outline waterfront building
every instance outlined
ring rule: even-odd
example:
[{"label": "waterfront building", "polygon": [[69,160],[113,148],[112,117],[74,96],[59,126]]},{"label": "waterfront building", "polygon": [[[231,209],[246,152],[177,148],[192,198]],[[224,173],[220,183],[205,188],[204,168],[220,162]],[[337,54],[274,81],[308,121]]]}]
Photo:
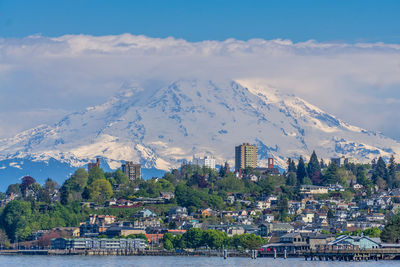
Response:
[{"label": "waterfront building", "polygon": [[129,250],[144,250],[147,245],[146,240],[140,239],[124,239],[94,238],[83,238],[71,239],[59,238],[55,238],[51,240],[51,248],[54,249],[61,249],[61,250],[65,249],[88,250],[98,250],[96,249],[109,250],[126,249]]},{"label": "waterfront building", "polygon": [[242,143],[244,144],[235,147],[235,170],[245,169],[247,167],[256,168],[257,166],[257,147],[248,143]]},{"label": "waterfront building", "polygon": [[328,243],[328,245],[336,247],[357,247],[360,249],[367,249],[380,248],[381,246],[381,242],[380,238],[372,238],[365,236],[353,236],[344,235],[340,236],[335,240]]},{"label": "waterfront building", "polygon": [[122,168],[122,172],[126,174],[131,181],[141,179],[141,164],[134,164],[134,163],[130,161],[126,161],[124,165],[123,163],[121,167]]}]

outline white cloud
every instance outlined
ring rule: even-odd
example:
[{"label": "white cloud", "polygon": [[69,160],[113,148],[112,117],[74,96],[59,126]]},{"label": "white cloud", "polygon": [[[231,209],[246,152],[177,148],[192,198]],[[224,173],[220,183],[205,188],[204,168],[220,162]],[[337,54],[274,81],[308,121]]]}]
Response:
[{"label": "white cloud", "polygon": [[293,43],[289,40],[273,40],[269,41],[257,39],[242,41],[231,39],[222,42],[216,41],[208,41],[192,43],[184,40],[171,38],[160,39],[124,34],[123,35],[94,37],[85,35],[69,35],[53,38],[34,36],[21,39],[0,39],[0,107],[1,117],[8,117],[6,131],[1,124],[0,136],[8,136],[23,128],[28,128],[41,121],[47,122],[51,120],[50,115],[38,114],[34,120],[21,119],[21,114],[35,110],[57,110],[59,115],[65,111],[74,111],[92,105],[100,103],[113,94],[126,82],[146,81],[150,80],[162,82],[183,78],[208,78],[255,79],[263,81],[271,87],[295,94],[353,124],[366,128],[383,132],[400,140],[400,126],[393,122],[400,121],[400,114],[397,107],[400,100],[400,45],[377,43],[357,44],[335,43],[319,43],[311,40],[303,43]]}]

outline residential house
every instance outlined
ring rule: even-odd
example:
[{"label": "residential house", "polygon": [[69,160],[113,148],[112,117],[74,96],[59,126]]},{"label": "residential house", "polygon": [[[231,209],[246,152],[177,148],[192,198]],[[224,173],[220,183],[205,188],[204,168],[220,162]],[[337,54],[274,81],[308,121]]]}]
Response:
[{"label": "residential house", "polygon": [[173,192],[160,192],[161,198],[162,198],[169,201],[170,200],[174,198],[175,198],[175,196]]},{"label": "residential house", "polygon": [[185,207],[175,206],[177,207],[172,207],[169,211],[168,217],[169,221],[176,221],[174,220],[180,221],[184,220],[188,215],[187,210]]},{"label": "residential house", "polygon": [[271,207],[271,203],[268,201],[256,201],[256,208],[262,210],[269,209]]},{"label": "residential house", "polygon": [[306,223],[312,223],[314,219],[315,213],[316,212],[311,210],[305,209],[304,209],[301,214],[300,213],[299,219]]},{"label": "residential house", "polygon": [[302,185],[300,188],[300,193],[304,195],[324,194],[327,194],[328,192],[328,188],[323,186],[307,185]]},{"label": "residential house", "polygon": [[273,223],[266,224],[267,228],[266,232],[267,232],[268,235],[275,235],[280,236],[290,232],[293,232],[294,229],[293,226],[288,223],[277,223],[273,222]]},{"label": "residential house", "polygon": [[139,211],[133,216],[136,218],[152,218],[157,217],[157,214],[153,212],[149,209],[143,209]]},{"label": "residential house", "polygon": [[106,237],[112,238],[122,236],[127,236],[133,234],[133,235],[140,234],[144,234],[146,233],[144,229],[142,228],[137,228],[123,225],[123,223],[116,223],[107,228],[108,229],[104,232],[108,236]]}]

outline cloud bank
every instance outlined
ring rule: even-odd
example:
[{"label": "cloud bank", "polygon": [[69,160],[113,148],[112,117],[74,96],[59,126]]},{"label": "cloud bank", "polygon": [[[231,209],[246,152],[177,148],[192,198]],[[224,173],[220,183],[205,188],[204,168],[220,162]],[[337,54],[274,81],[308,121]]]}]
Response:
[{"label": "cloud bank", "polygon": [[20,39],[0,39],[0,137],[9,137],[17,132],[40,124],[53,122],[64,114],[82,109],[88,106],[101,103],[126,84],[149,82],[157,86],[162,83],[184,78],[253,80],[264,83],[287,93],[293,93],[319,107],[354,125],[381,132],[400,141],[400,113],[398,109],[400,102],[400,45],[379,43],[320,43],[313,41],[294,43],[289,40],[268,40],[254,39],[247,41],[238,40],[190,42],[181,39],[169,38],[162,39],[124,34],[112,36],[67,35],[55,38],[39,36],[31,36]]}]

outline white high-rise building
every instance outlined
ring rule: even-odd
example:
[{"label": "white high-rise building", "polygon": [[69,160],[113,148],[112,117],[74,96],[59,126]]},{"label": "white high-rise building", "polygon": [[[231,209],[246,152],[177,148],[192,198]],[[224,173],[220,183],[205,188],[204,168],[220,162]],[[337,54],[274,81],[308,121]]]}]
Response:
[{"label": "white high-rise building", "polygon": [[216,159],[211,156],[206,156],[203,158],[196,158],[194,154],[193,156],[193,160],[192,164],[197,165],[201,167],[205,166],[206,167],[213,169],[215,169],[216,161],[214,160]]}]

